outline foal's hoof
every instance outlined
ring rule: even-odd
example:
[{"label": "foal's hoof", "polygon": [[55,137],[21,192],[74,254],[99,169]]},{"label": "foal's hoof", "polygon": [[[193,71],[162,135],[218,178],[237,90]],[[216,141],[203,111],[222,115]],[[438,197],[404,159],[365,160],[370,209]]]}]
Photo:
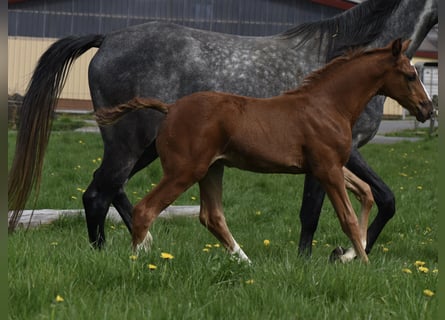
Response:
[{"label": "foal's hoof", "polygon": [[342,261],[341,257],[345,254],[346,250],[347,249],[340,246],[338,247],[336,247],[331,253],[329,259],[330,262]]}]

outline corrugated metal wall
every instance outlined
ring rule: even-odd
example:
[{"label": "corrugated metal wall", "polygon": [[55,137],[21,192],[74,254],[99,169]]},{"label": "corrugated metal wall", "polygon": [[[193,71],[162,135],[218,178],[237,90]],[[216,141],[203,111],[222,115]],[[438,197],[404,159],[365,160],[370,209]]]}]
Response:
[{"label": "corrugated metal wall", "polygon": [[340,10],[315,3],[309,0],[56,0],[33,0],[10,5],[8,12],[8,35],[13,36],[22,36],[52,38],[58,38],[71,34],[105,33],[128,26],[154,20],[162,20],[208,30],[245,35],[268,35],[285,30],[296,24],[330,17],[340,12]]}]

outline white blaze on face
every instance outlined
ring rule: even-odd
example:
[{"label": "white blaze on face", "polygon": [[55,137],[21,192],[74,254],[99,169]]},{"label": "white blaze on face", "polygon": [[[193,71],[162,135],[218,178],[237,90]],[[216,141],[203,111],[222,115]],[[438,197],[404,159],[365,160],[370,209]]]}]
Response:
[{"label": "white blaze on face", "polygon": [[428,91],[425,86],[421,80],[417,71],[417,67],[416,69],[412,61],[410,61],[411,67],[412,65],[414,69],[418,78],[419,78],[419,80],[426,94],[429,101],[433,101],[432,100]]}]

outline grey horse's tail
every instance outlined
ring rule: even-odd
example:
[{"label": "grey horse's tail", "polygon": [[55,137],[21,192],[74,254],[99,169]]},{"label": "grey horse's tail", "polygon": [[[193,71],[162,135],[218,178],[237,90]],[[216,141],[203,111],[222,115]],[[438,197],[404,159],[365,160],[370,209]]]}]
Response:
[{"label": "grey horse's tail", "polygon": [[40,58],[32,76],[30,83],[19,111],[19,126],[13,163],[9,172],[8,187],[8,209],[11,210],[8,223],[8,232],[13,232],[18,223],[32,190],[35,189],[35,200],[37,199],[41,178],[44,156],[49,139],[54,111],[57,100],[64,86],[70,68],[75,60],[92,47],[100,47],[104,39],[104,35],[89,35],[85,36],[70,36],[59,40],[49,47]]},{"label": "grey horse's tail", "polygon": [[109,108],[101,108],[97,110],[95,114],[96,120],[99,126],[107,126],[116,123],[122,117],[126,114],[133,111],[137,110],[150,108],[155,109],[165,114],[168,113],[168,109],[169,105],[157,99],[136,97],[125,103]]}]

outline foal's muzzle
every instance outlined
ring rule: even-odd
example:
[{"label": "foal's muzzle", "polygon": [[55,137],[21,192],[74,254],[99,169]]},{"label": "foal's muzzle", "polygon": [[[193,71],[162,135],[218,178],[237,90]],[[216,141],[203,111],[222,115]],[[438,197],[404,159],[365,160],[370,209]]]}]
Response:
[{"label": "foal's muzzle", "polygon": [[429,119],[435,117],[435,112],[432,101],[428,100],[429,101],[425,101],[421,102],[417,109],[416,118],[419,122],[424,122]]}]

